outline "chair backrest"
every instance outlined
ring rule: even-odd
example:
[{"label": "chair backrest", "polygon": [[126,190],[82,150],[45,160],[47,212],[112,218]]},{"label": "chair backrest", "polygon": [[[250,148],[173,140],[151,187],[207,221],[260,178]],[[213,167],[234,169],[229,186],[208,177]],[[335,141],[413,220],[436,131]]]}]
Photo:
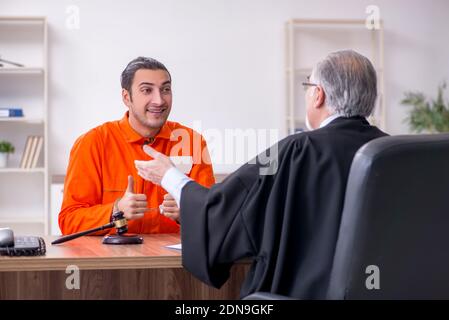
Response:
[{"label": "chair backrest", "polygon": [[411,135],[379,138],[368,143],[357,152],[352,164],[347,186],[344,205],[327,298],[334,299],[449,299],[449,134],[438,134],[434,135]]}]

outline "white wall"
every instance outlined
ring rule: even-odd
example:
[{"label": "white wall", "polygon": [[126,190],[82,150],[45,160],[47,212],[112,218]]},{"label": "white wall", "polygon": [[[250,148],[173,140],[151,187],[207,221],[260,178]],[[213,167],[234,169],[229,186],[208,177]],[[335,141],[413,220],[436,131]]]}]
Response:
[{"label": "white wall", "polygon": [[[127,1],[91,0],[0,0],[0,15],[48,15],[50,50],[49,73],[50,87],[50,174],[60,174],[65,172],[71,145],[78,136],[89,129],[106,121],[120,118],[125,110],[121,102],[119,76],[128,61],[141,54],[160,59],[171,71],[174,82],[174,101],[171,119],[189,125],[200,120],[204,129],[216,128],[222,131],[227,128],[256,129],[282,128],[285,104],[284,53],[284,22],[291,18],[341,18],[364,19],[366,5],[379,5],[385,25],[385,84],[387,115],[387,131],[393,134],[406,133],[408,128],[402,123],[407,108],[398,104],[405,90],[420,90],[427,94],[435,95],[437,85],[449,76],[449,43],[446,35],[449,30],[449,0],[386,0],[378,1],[348,0],[344,1],[324,0],[134,0]],[[66,8],[74,4],[80,8],[80,30],[71,30],[66,27]],[[215,171],[225,171],[230,167],[217,166]]]}]

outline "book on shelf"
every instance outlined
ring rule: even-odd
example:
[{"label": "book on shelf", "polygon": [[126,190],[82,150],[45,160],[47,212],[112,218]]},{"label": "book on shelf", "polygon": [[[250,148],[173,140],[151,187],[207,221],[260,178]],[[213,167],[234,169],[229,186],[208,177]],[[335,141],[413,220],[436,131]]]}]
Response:
[{"label": "book on shelf", "polygon": [[28,136],[24,149],[21,160],[20,164],[20,168],[28,169],[32,168],[36,168],[39,159],[43,144],[43,136]]},{"label": "book on shelf", "polygon": [[21,108],[0,108],[0,116],[1,118],[18,117],[22,117],[24,116],[23,111]]},{"label": "book on shelf", "polygon": [[22,157],[20,163],[20,168],[26,168],[26,165],[32,142],[34,137],[32,136],[28,136],[27,139],[25,146],[23,150]]},{"label": "book on shelf", "polygon": [[36,168],[40,155],[42,149],[43,143],[43,137],[41,136],[36,137],[38,138],[37,145],[32,159],[30,168]]}]

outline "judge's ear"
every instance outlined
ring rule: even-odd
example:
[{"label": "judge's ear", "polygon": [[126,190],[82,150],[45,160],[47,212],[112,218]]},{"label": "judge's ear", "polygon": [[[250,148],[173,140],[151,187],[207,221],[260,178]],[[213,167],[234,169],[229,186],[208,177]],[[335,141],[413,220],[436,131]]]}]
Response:
[{"label": "judge's ear", "polygon": [[318,108],[317,109],[321,108],[325,106],[324,101],[325,103],[325,93],[322,87],[320,86],[316,86],[315,89],[313,104],[314,108]]},{"label": "judge's ear", "polygon": [[129,91],[123,88],[122,89],[122,99],[124,103],[127,107],[131,107],[130,106],[132,102],[132,99],[131,95]]}]

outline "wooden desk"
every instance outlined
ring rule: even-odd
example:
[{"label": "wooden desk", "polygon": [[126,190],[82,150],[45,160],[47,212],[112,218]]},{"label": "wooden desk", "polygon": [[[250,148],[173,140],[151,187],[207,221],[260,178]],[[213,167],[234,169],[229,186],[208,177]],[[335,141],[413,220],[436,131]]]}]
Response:
[{"label": "wooden desk", "polygon": [[[177,250],[165,248],[165,246],[180,243],[180,238],[178,234],[162,234],[158,235],[145,235],[143,245],[105,245],[101,243],[103,237],[87,236],[57,245],[50,244],[56,237],[45,237],[47,252],[45,256],[31,257],[10,257],[0,256],[0,299],[238,299],[241,284],[249,267],[249,262],[240,262],[233,267],[229,281],[219,290],[210,287],[200,282],[182,267],[181,252]],[[80,271],[80,289],[67,289],[66,280],[73,273],[65,273],[68,265],[76,265]]]}]

